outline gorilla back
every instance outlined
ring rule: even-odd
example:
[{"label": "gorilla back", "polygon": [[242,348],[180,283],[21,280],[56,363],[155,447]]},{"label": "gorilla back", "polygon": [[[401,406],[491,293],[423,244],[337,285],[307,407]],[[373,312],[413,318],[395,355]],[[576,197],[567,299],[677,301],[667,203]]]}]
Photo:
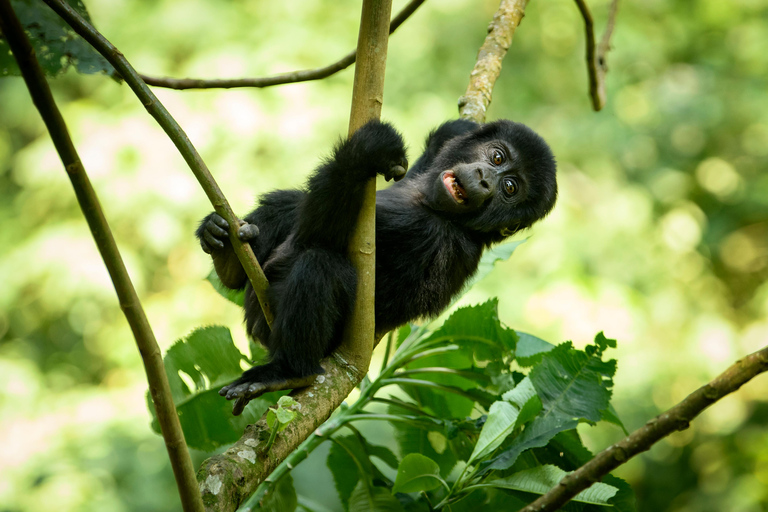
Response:
[{"label": "gorilla back", "polygon": [[429,135],[424,152],[408,174],[403,139],[390,125],[373,120],[335,147],[333,155],[311,175],[305,190],[280,190],[265,195],[256,209],[245,217],[237,235],[250,243],[270,282],[269,296],[276,316],[270,332],[243,269],[228,242],[228,223],[214,212],[205,218],[196,233],[204,250],[211,255],[215,269],[223,284],[234,289],[246,289],[245,316],[248,333],[268,347],[270,362],[247,370],[242,377],[219,392],[229,399],[237,399],[234,412],[238,415],[249,400],[269,391],[307,386],[323,371],[318,362],[338,347],[344,322],[355,302],[356,274],[345,253],[361,206],[364,182],[379,173],[398,182],[377,194],[375,323],[379,333],[418,318],[438,315],[476,270],[483,250],[544,217],[553,208],[557,194],[555,161],[547,143],[525,125],[504,120],[481,125],[465,120],[446,122]]}]

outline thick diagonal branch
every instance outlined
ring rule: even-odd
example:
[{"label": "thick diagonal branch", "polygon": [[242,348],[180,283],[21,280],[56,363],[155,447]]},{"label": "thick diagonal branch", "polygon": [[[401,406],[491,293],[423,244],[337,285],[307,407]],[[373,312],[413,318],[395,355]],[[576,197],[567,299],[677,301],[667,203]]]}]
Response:
[{"label": "thick diagonal branch", "polygon": [[768,346],[738,361],[711,382],[697,390],[671,409],[651,420],[644,426],[621,441],[602,451],[580,468],[568,475],[553,489],[523,509],[519,512],[544,512],[557,510],[577,494],[599,480],[615,468],[625,463],[632,457],[651,448],[653,444],[676,431],[687,430],[691,421],[712,404],[738,389],[747,382],[761,373],[768,371]]},{"label": "thick diagonal branch", "polygon": [[140,100],[147,110],[156,120],[167,134],[182,155],[208,197],[217,213],[226,219],[231,227],[230,238],[233,247],[251,283],[263,310],[268,323],[272,324],[273,315],[266,296],[268,282],[249,244],[241,241],[237,236],[238,219],[207,167],[183,130],[142,80],[121,52],[116,48],[70,6],[62,0],[43,0],[81,36],[112,64]]},{"label": "thick diagonal branch", "polygon": [[488,28],[488,34],[478,53],[476,64],[470,75],[470,81],[466,92],[459,100],[459,113],[462,118],[474,120],[480,123],[485,121],[487,109],[491,101],[493,88],[501,70],[502,61],[511,44],[513,36],[523,17],[528,0],[502,0]]},{"label": "thick diagonal branch", "polygon": [[173,401],[160,350],[122,259],[98,199],[72,141],[64,120],[56,105],[34,51],[8,0],[0,0],[0,27],[16,59],[31,96],[50,134],[74,189],[78,201],[115,288],[121,308],[131,328],[144,364],[152,399],[178,486],[184,512],[203,512],[203,507],[192,464]]},{"label": "thick diagonal branch", "polygon": [[[179,90],[194,89],[227,88],[249,87],[262,88],[278,85],[296,83],[324,79],[352,65],[357,60],[357,50],[354,50],[341,59],[327,66],[314,69],[294,71],[267,77],[228,79],[203,79],[189,78],[179,79],[167,77],[154,77],[142,74],[142,79],[149,85]],[[425,0],[412,0],[391,20],[389,34],[393,33]]]}]

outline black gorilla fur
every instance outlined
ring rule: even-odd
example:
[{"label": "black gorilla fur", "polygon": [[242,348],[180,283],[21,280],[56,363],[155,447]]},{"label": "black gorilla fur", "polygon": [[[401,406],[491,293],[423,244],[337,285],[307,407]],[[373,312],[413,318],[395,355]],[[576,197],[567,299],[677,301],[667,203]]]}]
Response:
[{"label": "black gorilla fur", "polygon": [[338,144],[333,154],[309,179],[307,190],[278,190],[263,196],[257,209],[246,216],[237,234],[250,243],[270,282],[269,295],[275,315],[273,329],[269,330],[250,284],[227,238],[228,224],[214,212],[204,219],[196,233],[204,250],[211,254],[216,272],[225,286],[245,290],[245,320],[248,333],[269,348],[270,362],[247,370],[240,379],[219,391],[229,399],[237,398],[236,415],[253,398],[265,392],[309,385],[322,370],[319,361],[337,348],[345,319],[354,305],[357,274],[347,258],[347,246],[362,203],[364,182],[378,174],[401,181],[376,194],[376,254],[375,321],[377,332],[384,332],[417,318],[437,315],[475,272],[483,249],[536,222],[552,210],[557,194],[555,161],[546,142],[526,126],[505,120],[482,125],[464,119],[445,123],[429,135],[425,151],[402,181],[407,164],[402,138],[389,124],[371,121],[346,140]]}]

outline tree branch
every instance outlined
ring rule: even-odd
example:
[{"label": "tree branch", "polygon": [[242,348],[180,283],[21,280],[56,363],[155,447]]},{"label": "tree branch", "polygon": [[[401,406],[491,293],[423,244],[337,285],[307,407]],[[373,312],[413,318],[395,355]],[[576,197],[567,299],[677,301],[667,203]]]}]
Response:
[{"label": "tree branch", "polygon": [[[231,79],[196,79],[192,78],[180,79],[165,77],[154,77],[142,74],[141,78],[149,85],[180,90],[195,89],[249,87],[262,88],[278,85],[296,83],[326,78],[352,65],[356,61],[357,50],[351,52],[341,59],[325,67],[307,70],[300,70],[266,77]],[[389,34],[393,33],[425,0],[412,0],[391,20]]]},{"label": "tree branch", "polygon": [[768,371],[768,346],[759,351],[749,355],[735,363],[713,381],[695,391],[681,402],[664,413],[653,419],[618,443],[607,448],[581,467],[567,476],[552,490],[524,508],[519,512],[543,512],[557,510],[580,491],[585,489],[617,467],[625,463],[632,457],[648,449],[658,441],[674,432],[687,429],[691,421],[710,405],[737,390],[744,384],[761,373]]},{"label": "tree branch", "polygon": [[192,464],[173,401],[160,350],[122,259],[96,194],[72,141],[63,117],[57,107],[33,49],[19,21],[8,0],[0,0],[0,27],[16,59],[31,96],[48,130],[74,189],[78,201],[115,288],[121,308],[131,328],[144,365],[151,395],[176,480],[183,508],[187,512],[203,512],[203,507]]},{"label": "tree branch", "polygon": [[460,118],[469,119],[481,123],[485,120],[487,109],[491,101],[493,88],[501,70],[501,63],[511,44],[514,33],[524,16],[524,11],[529,0],[502,0],[488,28],[488,34],[478,53],[476,64],[470,75],[470,83],[464,95],[458,100]]},{"label": "tree branch", "polygon": [[237,235],[238,219],[207,167],[183,130],[142,80],[120,51],[115,47],[63,0],[43,0],[81,36],[112,64],[140,100],[147,110],[156,120],[167,134],[184,158],[211,202],[216,212],[227,220],[230,226],[230,241],[249,279],[264,312],[265,318],[271,327],[273,315],[266,296],[268,282],[249,244],[240,240]]},{"label": "tree branch", "polygon": [[605,76],[608,70],[606,57],[610,47],[610,41],[615,25],[615,20],[618,9],[618,0],[613,0],[610,9],[605,31],[596,51],[593,20],[585,0],[575,0],[585,23],[586,45],[586,60],[587,64],[590,95],[594,111],[600,111],[604,106],[606,101],[605,82]]}]

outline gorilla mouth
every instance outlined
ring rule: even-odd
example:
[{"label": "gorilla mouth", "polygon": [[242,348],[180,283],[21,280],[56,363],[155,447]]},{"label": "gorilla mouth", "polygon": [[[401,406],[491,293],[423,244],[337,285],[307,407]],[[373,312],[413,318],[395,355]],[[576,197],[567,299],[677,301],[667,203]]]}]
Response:
[{"label": "gorilla mouth", "polygon": [[442,180],[446,188],[449,193],[457,203],[462,204],[466,201],[466,193],[458,181],[453,171],[450,170],[443,173]]}]

